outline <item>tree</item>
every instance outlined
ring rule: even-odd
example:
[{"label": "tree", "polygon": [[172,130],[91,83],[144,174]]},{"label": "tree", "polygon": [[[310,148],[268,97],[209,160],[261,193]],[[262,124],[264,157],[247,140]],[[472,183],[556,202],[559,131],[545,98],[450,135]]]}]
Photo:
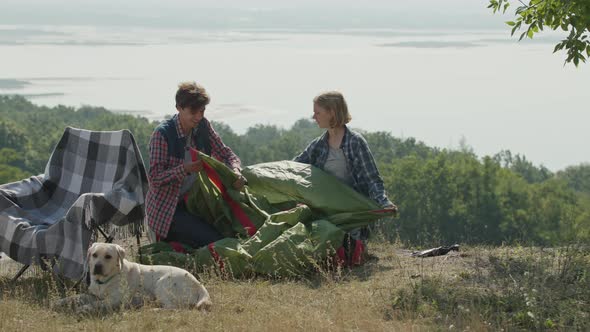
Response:
[{"label": "tree", "polygon": [[[540,32],[546,27],[555,30],[561,29],[564,31],[569,31],[569,35],[555,46],[554,53],[564,49],[567,53],[567,57],[564,63],[569,63],[573,62],[577,68],[580,61],[585,62],[586,58],[590,57],[590,41],[588,37],[590,33],[590,1],[586,0],[529,0],[528,4],[522,0],[519,1],[521,5],[515,9],[516,20],[506,22],[512,29],[511,34],[514,35],[514,33],[522,28],[526,28],[526,31],[522,32],[519,40],[522,40],[525,36],[532,39],[535,34]],[[510,6],[509,0],[489,0],[489,4],[488,8],[492,8],[494,13],[499,12],[505,13]]]},{"label": "tree", "polygon": [[25,178],[30,175],[26,173],[22,169],[24,165],[24,161],[21,154],[11,148],[0,148],[0,184],[12,182],[20,180]]},{"label": "tree", "polygon": [[586,193],[586,194],[590,195],[590,163],[584,163],[574,166],[568,166],[565,170],[558,172],[557,177],[561,179],[565,180],[569,187],[577,191]]},{"label": "tree", "polygon": [[523,177],[528,183],[536,183],[545,181],[554,176],[553,173],[543,165],[537,167],[532,164],[532,162],[528,161],[524,155],[516,154],[514,157],[509,150],[503,150],[492,157],[495,163],[504,167]]},{"label": "tree", "polygon": [[27,142],[26,137],[23,131],[18,129],[16,125],[10,122],[6,122],[0,118],[0,148],[11,148],[15,150],[20,151],[24,150]]}]

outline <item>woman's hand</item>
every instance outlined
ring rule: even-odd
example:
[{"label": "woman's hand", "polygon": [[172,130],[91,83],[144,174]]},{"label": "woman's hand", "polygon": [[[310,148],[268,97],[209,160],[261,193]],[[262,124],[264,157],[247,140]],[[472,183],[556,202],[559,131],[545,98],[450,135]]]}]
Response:
[{"label": "woman's hand", "polygon": [[392,209],[394,213],[394,216],[397,216],[398,212],[398,208],[395,204],[392,204],[385,206],[384,209]]}]

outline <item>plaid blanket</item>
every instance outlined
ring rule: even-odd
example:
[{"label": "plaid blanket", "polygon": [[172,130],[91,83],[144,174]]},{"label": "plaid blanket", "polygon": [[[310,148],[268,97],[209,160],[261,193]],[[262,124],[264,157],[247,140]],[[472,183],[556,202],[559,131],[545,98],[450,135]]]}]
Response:
[{"label": "plaid blanket", "polygon": [[133,136],[128,130],[104,132],[82,130],[68,127],[53,152],[43,174],[17,182],[0,185],[0,250],[16,261],[25,264],[39,264],[44,267],[51,260],[55,272],[68,278],[82,277],[86,253],[93,236],[94,225],[104,225],[129,226],[125,231],[138,232],[142,230],[144,217],[144,199],[148,184],[145,168],[138,148]]}]

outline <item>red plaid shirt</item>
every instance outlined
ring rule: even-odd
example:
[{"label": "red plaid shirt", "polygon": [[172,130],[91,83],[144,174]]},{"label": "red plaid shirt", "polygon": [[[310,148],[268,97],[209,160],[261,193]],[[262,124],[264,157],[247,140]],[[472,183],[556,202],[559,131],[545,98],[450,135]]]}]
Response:
[{"label": "red plaid shirt", "polygon": [[[153,231],[162,238],[166,238],[178,202],[180,189],[186,175],[184,171],[184,159],[168,155],[168,143],[166,139],[160,132],[155,130],[151,137],[149,145],[149,152],[150,168],[148,177],[150,185],[146,198],[146,215],[148,224]],[[211,156],[218,160],[223,162],[232,169],[241,169],[241,161],[230,148],[226,146],[207,120],[207,126],[209,133],[209,138],[211,145]],[[172,119],[175,123],[178,137],[181,138],[185,136],[177,115]]]}]

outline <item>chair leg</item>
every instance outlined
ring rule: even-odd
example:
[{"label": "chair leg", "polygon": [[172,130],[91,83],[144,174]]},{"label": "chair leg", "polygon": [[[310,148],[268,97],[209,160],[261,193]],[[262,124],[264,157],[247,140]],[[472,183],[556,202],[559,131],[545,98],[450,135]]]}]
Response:
[{"label": "chair leg", "polygon": [[112,243],[114,239],[114,237],[110,235],[108,235],[104,232],[100,226],[96,225],[95,226],[98,230],[104,237],[106,241],[106,243]]},{"label": "chair leg", "polygon": [[142,255],[140,243],[140,234],[141,233],[137,232],[136,237],[137,243],[137,247],[139,259],[140,262],[142,262]]},{"label": "chair leg", "polygon": [[16,280],[31,266],[29,265],[24,265],[13,278],[11,281],[12,283],[16,282]]}]

